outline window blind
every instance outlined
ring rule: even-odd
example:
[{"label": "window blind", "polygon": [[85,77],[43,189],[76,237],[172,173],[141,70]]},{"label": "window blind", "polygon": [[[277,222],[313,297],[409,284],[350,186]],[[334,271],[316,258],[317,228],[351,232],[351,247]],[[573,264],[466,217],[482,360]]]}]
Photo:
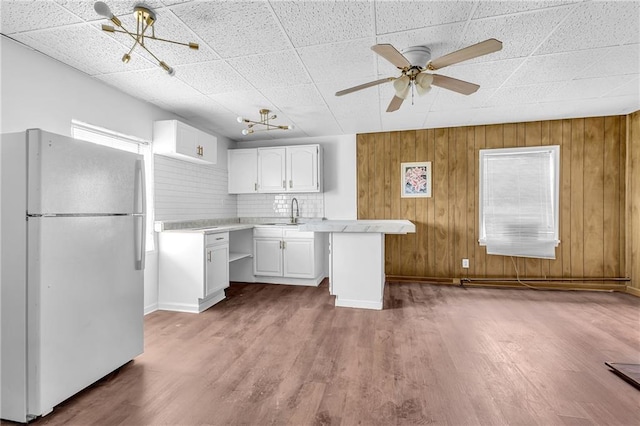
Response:
[{"label": "window blind", "polygon": [[559,196],[559,146],[540,146],[538,147],[491,149],[480,150],[479,214],[480,226],[479,244],[486,246],[488,254],[555,259],[555,248],[559,243],[559,214],[558,210]]}]

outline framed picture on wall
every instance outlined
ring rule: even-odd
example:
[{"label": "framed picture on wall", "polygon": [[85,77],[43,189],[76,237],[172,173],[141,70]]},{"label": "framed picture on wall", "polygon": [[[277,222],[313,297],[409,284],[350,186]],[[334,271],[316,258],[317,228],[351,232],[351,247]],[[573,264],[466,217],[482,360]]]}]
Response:
[{"label": "framed picture on wall", "polygon": [[401,163],[401,197],[405,198],[410,197],[431,197],[432,189],[431,166],[431,162],[410,162],[408,163]]}]

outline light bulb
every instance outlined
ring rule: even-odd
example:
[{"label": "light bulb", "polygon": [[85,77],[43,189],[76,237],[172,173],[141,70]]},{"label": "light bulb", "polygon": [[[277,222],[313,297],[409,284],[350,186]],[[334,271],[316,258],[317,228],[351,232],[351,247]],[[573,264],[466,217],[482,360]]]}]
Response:
[{"label": "light bulb", "polygon": [[244,122],[244,118],[240,116],[237,117],[237,121],[238,123],[242,123]]},{"label": "light bulb", "polygon": [[294,125],[288,125],[288,130],[293,130],[294,129]]},{"label": "light bulb", "polygon": [[411,80],[409,76],[404,75],[394,80],[393,85],[396,92],[396,96],[404,99],[407,97]]},{"label": "light bulb", "polygon": [[424,72],[418,74],[415,79],[416,83],[416,88],[418,95],[423,95],[427,93],[431,90],[431,85],[433,81],[433,75]]},{"label": "light bulb", "polygon": [[94,9],[98,14],[107,18],[110,19],[114,16],[113,15],[109,8],[107,4],[101,1],[97,1],[94,5]]},{"label": "light bulb", "polygon": [[243,129],[241,133],[246,136],[247,135],[251,132],[247,129]]}]

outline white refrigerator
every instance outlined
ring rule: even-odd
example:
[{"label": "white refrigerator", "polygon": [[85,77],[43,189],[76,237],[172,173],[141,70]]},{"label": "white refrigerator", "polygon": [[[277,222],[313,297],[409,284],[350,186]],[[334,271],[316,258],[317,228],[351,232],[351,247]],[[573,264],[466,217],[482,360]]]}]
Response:
[{"label": "white refrigerator", "polygon": [[143,353],[143,276],[145,253],[145,202],[143,156],[37,130],[2,135],[0,143],[1,210],[0,223],[1,330],[0,365],[0,419],[26,422],[51,412],[56,405]]}]

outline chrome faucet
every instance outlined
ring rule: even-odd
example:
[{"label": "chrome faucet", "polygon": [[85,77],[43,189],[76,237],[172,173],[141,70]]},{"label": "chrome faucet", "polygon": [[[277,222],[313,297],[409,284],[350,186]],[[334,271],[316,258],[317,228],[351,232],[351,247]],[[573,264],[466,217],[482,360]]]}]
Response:
[{"label": "chrome faucet", "polygon": [[[291,208],[291,212],[290,223],[294,224],[298,222],[297,221],[299,216],[299,211],[298,200],[294,197],[293,199],[292,197]],[[295,200],[296,208],[296,214],[294,218],[293,209],[293,204]]]}]

